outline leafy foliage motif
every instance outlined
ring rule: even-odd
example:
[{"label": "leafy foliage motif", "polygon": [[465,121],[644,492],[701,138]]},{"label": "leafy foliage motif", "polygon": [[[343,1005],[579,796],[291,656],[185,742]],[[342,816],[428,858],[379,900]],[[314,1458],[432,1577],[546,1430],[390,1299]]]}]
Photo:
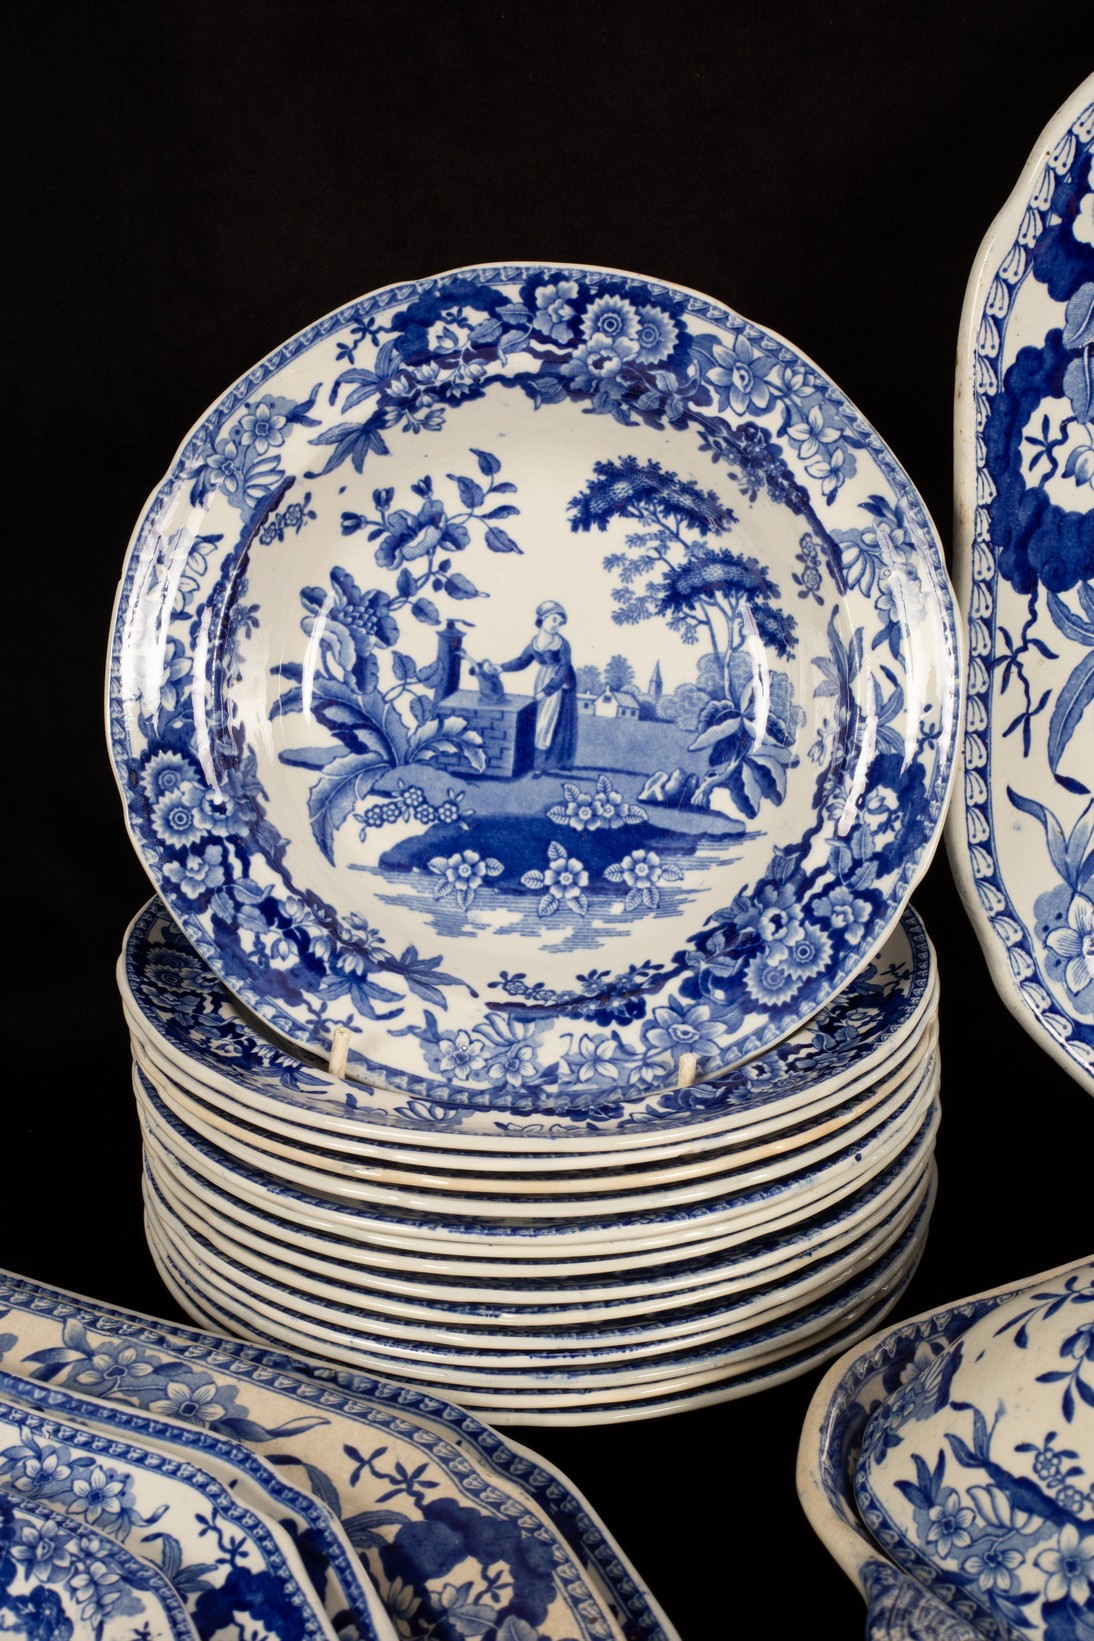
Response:
[{"label": "leafy foliage motif", "polygon": [[453,561],[472,543],[471,525],[482,525],[485,545],[492,553],[519,553],[519,547],[497,522],[520,511],[511,502],[489,504],[498,494],[511,495],[517,487],[496,477],[502,464],[491,452],[474,450],[480,478],[449,474],[461,501],[458,509],[448,512],[427,474],[411,487],[420,502],[416,509],[394,507],[391,488],[373,491],[374,514],[343,512],[341,526],[344,537],[365,530],[379,568],[396,574],[394,593],[373,586],[363,592],[350,572],[338,564],[330,571],[330,587],[304,587],[300,595],[305,614],[301,628],[318,646],[318,662],[309,672],[306,699],[303,662],[281,662],[275,670],[289,686],[272,706],[272,718],[305,712],[328,731],[334,743],[281,750],[280,761],[320,772],[309,789],[308,812],[313,834],[327,860],[333,861],[337,833],[352,815],[364,829],[369,823],[367,810],[359,809],[380,779],[402,765],[456,759],[476,774],[486,767],[481,735],[457,714],[438,715],[433,702],[437,663],[422,667],[399,646],[401,616],[433,628],[441,625],[438,596],[461,603],[488,596]]}]

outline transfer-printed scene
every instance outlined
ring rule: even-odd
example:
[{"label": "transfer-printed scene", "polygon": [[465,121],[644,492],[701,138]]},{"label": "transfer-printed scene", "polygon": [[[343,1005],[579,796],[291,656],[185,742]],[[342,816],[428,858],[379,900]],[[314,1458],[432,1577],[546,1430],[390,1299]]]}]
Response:
[{"label": "transfer-printed scene", "polygon": [[194,444],[171,499],[178,517],[217,519],[217,532],[162,531],[143,597],[163,622],[158,578],[174,579],[174,608],[159,641],[161,676],[139,679],[138,753],[128,759],[131,823],[148,844],[167,898],[212,941],[203,954],[270,1022],[320,1045],[343,1020],[362,1038],[354,1052],[411,1090],[478,1089],[504,1103],[567,1085],[584,1099],[665,1085],[684,1052],[714,1070],[750,1029],[758,1046],[816,1008],[861,962],[935,821],[952,747],[953,700],[942,682],[937,555],[919,505],[839,395],[784,347],[738,321],[719,334],[694,322],[700,299],[618,276],[528,268],[507,283],[480,269],[423,284],[383,313],[335,316],[333,338],[305,333],[300,371],[338,366],[298,399],[260,384]]},{"label": "transfer-printed scene", "polygon": [[[1030,949],[1061,1010],[1053,1031],[1089,1069],[1094,1069],[1094,423],[1094,193],[1092,187],[1094,111],[1091,106],[1068,133],[1022,226],[1021,245],[1000,247],[1000,269],[991,290],[992,317],[981,333],[978,359],[990,358],[990,374],[980,370],[978,413],[984,427],[976,577],[990,584],[994,604],[977,603],[978,613],[993,615],[982,623],[991,666],[975,655],[970,682],[980,727],[980,702],[990,715],[994,837],[1000,879],[1030,937]],[[1035,898],[1022,898],[1022,880],[1042,885]],[[982,842],[974,817],[970,839]]]}]

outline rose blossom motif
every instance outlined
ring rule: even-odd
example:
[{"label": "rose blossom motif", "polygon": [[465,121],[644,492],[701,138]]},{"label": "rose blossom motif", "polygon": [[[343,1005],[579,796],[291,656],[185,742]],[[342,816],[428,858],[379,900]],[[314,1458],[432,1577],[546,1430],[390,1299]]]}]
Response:
[{"label": "rose blossom motif", "polygon": [[1084,894],[1075,894],[1068,911],[1068,928],[1055,929],[1046,938],[1046,946],[1058,956],[1068,960],[1065,972],[1065,981],[1069,991],[1077,996],[1094,980],[1094,903]]},{"label": "rose blossom motif", "polygon": [[301,590],[301,601],[307,613],[301,621],[301,630],[310,638],[315,636],[325,651],[330,651],[342,673],[351,671],[357,658],[371,653],[378,644],[388,648],[398,640],[400,628],[390,612],[391,597],[375,587],[362,592],[351,574],[336,564],[329,573],[333,592],[327,593],[322,587],[307,587]]},{"label": "rose blossom motif", "polygon": [[532,321],[532,328],[552,341],[561,344],[569,342],[572,338],[570,322],[576,311],[570,304],[578,297],[578,287],[575,281],[561,280],[539,287],[535,293],[536,311]]},{"label": "rose blossom motif", "polygon": [[392,569],[419,558],[428,556],[434,549],[443,548],[458,552],[468,545],[471,535],[463,524],[449,520],[442,502],[431,496],[426,498],[416,514],[401,508],[388,514],[385,521],[386,530],[375,551],[376,562],[381,568]]},{"label": "rose blossom motif", "polygon": [[654,910],[660,903],[659,882],[680,881],[683,877],[683,871],[674,863],[662,862],[657,852],[638,849],[624,856],[620,862],[609,865],[604,874],[610,881],[627,883],[628,891],[624,904],[625,910],[630,911],[641,905]]},{"label": "rose blossom motif", "polygon": [[564,847],[555,840],[548,845],[549,862],[545,871],[531,870],[522,874],[521,882],[526,888],[543,890],[538,909],[540,917],[550,916],[564,906],[583,917],[588,909],[588,898],[585,892],[589,879],[583,863],[578,859],[568,856]]},{"label": "rose blossom motif", "polygon": [[476,894],[487,878],[499,876],[504,869],[502,863],[492,856],[484,859],[476,852],[468,849],[448,857],[436,856],[427,861],[428,869],[440,878],[433,895],[438,899],[453,896],[461,909],[466,910],[472,903]]},{"label": "rose blossom motif", "polygon": [[576,349],[572,357],[562,368],[562,374],[570,379],[575,391],[592,393],[606,391],[616,397],[621,397],[624,387],[617,379],[625,364],[634,358],[638,350],[637,343],[622,335],[611,337],[598,333]]},{"label": "rose blossom motif", "polygon": [[812,910],[833,928],[842,931],[847,944],[856,945],[862,940],[872,909],[868,901],[856,897],[843,885],[834,888],[826,895],[818,898],[813,904]]},{"label": "rose blossom motif", "polygon": [[253,446],[257,454],[263,455],[272,447],[281,446],[285,440],[281,429],[285,426],[286,416],[274,413],[270,402],[262,401],[252,411],[244,412],[240,423],[242,444]]},{"label": "rose blossom motif", "polygon": [[224,851],[220,845],[210,844],[202,852],[188,854],[183,863],[165,862],[163,870],[166,877],[176,884],[187,899],[196,900],[208,891],[222,887],[225,880],[223,863]]},{"label": "rose blossom motif", "polygon": [[708,382],[719,389],[720,408],[724,408],[726,400],[735,415],[743,416],[751,412],[761,414],[771,405],[773,395],[767,381],[775,362],[756,350],[743,334],[737,333],[729,347],[716,342],[711,349],[718,364],[708,373]]}]

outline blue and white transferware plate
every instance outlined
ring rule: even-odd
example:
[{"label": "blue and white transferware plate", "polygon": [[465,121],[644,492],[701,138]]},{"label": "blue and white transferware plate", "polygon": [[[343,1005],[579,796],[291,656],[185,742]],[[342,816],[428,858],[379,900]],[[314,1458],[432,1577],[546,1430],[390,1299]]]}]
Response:
[{"label": "blue and white transferware plate", "polygon": [[937,962],[921,920],[910,906],[868,966],[824,1009],[783,1043],[714,1081],[667,1093],[650,1088],[634,1069],[578,1077],[578,1091],[551,1117],[481,1105],[451,1106],[349,1082],[291,1054],[244,1014],[156,902],[139,913],[128,932],[117,971],[124,1005],[148,1042],[197,1084],[274,1115],[297,1113],[307,1124],[371,1144],[394,1140],[477,1152],[475,1164],[497,1151],[502,1167],[516,1146],[545,1156],[646,1150],[696,1147],[744,1127],[784,1126],[798,1107],[815,1106],[879,1077],[925,1026],[937,1002]]},{"label": "blue and white transferware plate", "polygon": [[919,1375],[887,1399],[866,1423],[853,1483],[860,1516],[876,1540],[897,1562],[990,1637],[1082,1638],[1094,1631],[1094,1261],[1086,1261],[1046,1281],[1037,1280],[978,1318]]},{"label": "blue and white transferware plate", "polygon": [[369,295],[301,332],[234,385],[191,432],[136,528],[118,597],[109,678],[109,738],[132,836],[170,911],[202,957],[265,1022],[304,1050],[329,1054],[337,1025],[349,1029],[351,1075],[457,1107],[564,1113],[634,1085],[654,1093],[678,1085],[684,1053],[712,1076],[791,1033],[863,968],[894,924],[936,841],[952,776],[959,692],[956,616],[938,542],[918,496],[882,442],[837,389],[789,345],[696,293],[619,272],[528,264],[466,269]]},{"label": "blue and white transferware plate", "polygon": [[480,1212],[475,1216],[416,1211],[310,1191],[231,1156],[190,1124],[180,1121],[137,1067],[132,1082],[146,1144],[184,1161],[238,1198],[310,1226],[362,1239],[372,1245],[428,1253],[435,1249],[499,1255],[506,1251],[533,1260],[570,1252],[574,1255],[670,1246],[677,1254],[735,1224],[756,1232],[769,1221],[792,1213],[803,1219],[810,1207],[837,1193],[847,1195],[883,1169],[910,1142],[932,1109],[938,1082],[937,1058],[932,1055],[902,1102],[867,1139],[846,1143],[810,1166],[750,1187],[734,1189],[731,1182],[712,1200],[624,1211],[605,1199],[599,1217],[539,1222]]},{"label": "blue and white transferware plate", "polygon": [[279,1257],[286,1250],[258,1248],[238,1238],[222,1218],[214,1220],[199,1200],[146,1164],[145,1199],[156,1198],[159,1221],[229,1270],[247,1269],[259,1282],[277,1284],[275,1294],[291,1288],[299,1305],[314,1296],[356,1310],[376,1331],[390,1330],[394,1336],[421,1339],[426,1329],[434,1340],[449,1335],[465,1345],[470,1335],[492,1350],[529,1342],[539,1347],[625,1343],[637,1327],[647,1339],[690,1336],[714,1328],[713,1316],[726,1334],[748,1317],[791,1308],[809,1289],[834,1280],[878,1256],[903,1233],[927,1192],[926,1173],[891,1213],[856,1236],[839,1238],[790,1270],[778,1267],[747,1280],[698,1283],[682,1293],[659,1294],[651,1281],[648,1300],[601,1302],[536,1303],[534,1293],[514,1307],[480,1292],[468,1302],[438,1288],[409,1302],[375,1290],[360,1269],[334,1260],[326,1270],[296,1269]]},{"label": "blue and white transferware plate", "polygon": [[[791,1172],[802,1174],[826,1156],[856,1140],[866,1142],[903,1103],[923,1071],[919,1060],[873,1097],[836,1110],[835,1118],[770,1145],[736,1147],[714,1156],[715,1168],[679,1179],[604,1170],[597,1189],[570,1192],[568,1176],[527,1177],[525,1191],[487,1195],[468,1190],[461,1178],[423,1184],[412,1176],[389,1184],[369,1164],[358,1165],[299,1142],[283,1145],[252,1125],[227,1116],[214,1103],[190,1094],[137,1054],[134,1063],[178,1120],[239,1161],[320,1196],[327,1192],[347,1203],[357,1202],[448,1217],[497,1215],[503,1221],[528,1220],[543,1222],[600,1217],[607,1213],[679,1206],[770,1181]],[[931,1053],[936,1036],[932,1031],[923,1049],[923,1061]]]},{"label": "blue and white transferware plate", "polygon": [[899,1212],[900,1205],[920,1188],[929,1164],[930,1150],[925,1146],[904,1154],[880,1174],[816,1216],[775,1231],[735,1238],[725,1247],[651,1265],[631,1264],[624,1256],[579,1262],[554,1273],[508,1261],[479,1262],[469,1271],[461,1257],[378,1251],[328,1232],[307,1230],[275,1214],[241,1202],[199,1176],[176,1156],[159,1162],[150,1147],[145,1152],[146,1171],[174,1202],[180,1195],[207,1227],[246,1247],[290,1264],[302,1277],[309,1272],[332,1277],[339,1273],[395,1300],[444,1300],[457,1309],[466,1304],[570,1307],[569,1320],[579,1320],[601,1304],[648,1314],[651,1309],[679,1301],[678,1294],[714,1283],[729,1293],[765,1280],[777,1280],[826,1253],[836,1251]]},{"label": "blue and white transferware plate", "polygon": [[159,1568],[88,1524],[71,1525],[61,1512],[0,1487],[0,1632],[34,1641],[158,1641],[196,1641],[197,1634],[178,1595]]},{"label": "blue and white transferware plate", "polygon": [[[987,1480],[965,1476],[986,1512],[983,1542],[974,1550],[970,1530],[978,1516],[967,1500],[952,1500],[960,1520],[951,1515],[949,1497],[926,1508],[934,1544],[952,1559],[953,1577],[924,1563],[914,1579],[883,1550],[861,1519],[853,1485],[866,1428],[889,1406],[911,1405],[927,1410],[932,1400],[946,1397],[961,1339],[1018,1295],[1045,1288],[1049,1313],[1065,1313],[1075,1293],[1083,1302],[1083,1284],[1072,1281],[1075,1267],[1066,1264],[1018,1286],[1010,1284],[913,1318],[856,1346],[835,1362],[813,1396],[803,1429],[798,1460],[798,1494],[811,1524],[836,1561],[863,1593],[870,1607],[866,1633],[880,1641],[906,1641],[913,1635],[928,1641],[971,1641],[1001,1632],[986,1608],[1018,1583],[1015,1575],[1033,1539],[1054,1515],[1060,1533],[1067,1524],[1068,1488],[1077,1479],[1067,1461],[1042,1460],[1033,1473],[1038,1477],[1019,1500],[1008,1500],[1000,1486],[1003,1472],[998,1468]],[[1065,1373],[1054,1381],[1060,1395],[1083,1373],[1088,1357],[1071,1351]],[[945,1465],[960,1469],[965,1463],[956,1450],[931,1454],[931,1471],[942,1461],[937,1482],[949,1492]],[[990,1441],[989,1420],[1003,1416],[1003,1399],[994,1393],[981,1435]],[[1060,1636],[1081,1636],[1062,1598]],[[1061,1406],[1060,1427],[1050,1445],[1066,1442],[1068,1422]],[[1042,1569],[1045,1586],[1062,1571],[1056,1562]],[[1033,1633],[1024,1618],[1006,1635]],[[1011,1402],[1012,1413],[1027,1405],[1021,1389]],[[1032,1507],[1039,1494],[1046,1508],[1040,1518]],[[1071,1568],[1079,1576],[1090,1548]],[[975,1554],[979,1559],[962,1573],[960,1563]],[[1038,1452],[1033,1442],[1027,1455],[1032,1468]],[[966,1442],[963,1450],[976,1469],[975,1456]],[[1031,1372],[1022,1375],[1027,1387],[1033,1381]]]},{"label": "blue and white transferware plate", "polygon": [[217,1285],[187,1260],[154,1223],[148,1226],[149,1245],[161,1274],[170,1275],[172,1291],[186,1295],[186,1307],[193,1314],[191,1299],[216,1317],[218,1326],[259,1342],[267,1339],[373,1373],[378,1371],[400,1381],[428,1386],[441,1383],[467,1405],[490,1417],[527,1408],[539,1411],[572,1408],[589,1398],[600,1403],[656,1398],[661,1394],[734,1377],[825,1338],[872,1311],[879,1298],[901,1284],[921,1254],[926,1234],[926,1212],[922,1208],[914,1223],[885,1258],[789,1316],[726,1340],[650,1356],[637,1347],[627,1359],[602,1366],[553,1367],[547,1362],[526,1367],[463,1369],[444,1363],[429,1369],[426,1364],[392,1356],[378,1358],[357,1342],[348,1326],[334,1342],[322,1330],[287,1312],[272,1314],[239,1290]]},{"label": "blue and white transferware plate", "polygon": [[0,1398],[35,1407],[89,1430],[155,1449],[192,1463],[232,1490],[240,1501],[286,1530],[299,1551],[317,1595],[341,1641],[395,1641],[394,1629],[340,1524],[320,1500],[298,1488],[249,1449],[224,1434],[188,1425],[176,1419],[137,1411],[82,1393],[75,1388],[26,1379],[0,1367]]},{"label": "blue and white transferware plate", "polygon": [[[563,1410],[531,1403],[515,1412],[491,1408],[489,1416],[496,1425],[567,1426],[600,1425],[668,1415],[738,1399],[798,1377],[843,1351],[848,1344],[874,1331],[901,1298],[916,1268],[914,1258],[903,1276],[865,1312],[842,1320],[835,1330],[745,1368],[732,1377],[710,1375],[686,1386],[661,1387],[651,1395],[633,1399],[625,1395],[602,1402],[588,1391]],[[258,1361],[277,1370],[291,1363],[302,1374],[321,1383],[335,1383],[353,1395],[373,1381],[358,1371],[325,1363],[315,1357],[288,1355],[278,1341],[268,1337],[259,1342],[240,1346]],[[201,1327],[215,1331],[221,1326],[210,1308],[185,1292],[161,1264],[159,1273],[178,1303],[192,1315]],[[476,1415],[463,1409],[462,1416],[472,1423]]]},{"label": "blue and white transferware plate", "polygon": [[[627,1154],[630,1166],[589,1166],[595,1159],[574,1159],[586,1167],[549,1172],[430,1168],[401,1161],[390,1167],[386,1157],[331,1147],[327,1142],[317,1146],[314,1131],[256,1113],[253,1108],[197,1085],[159,1058],[137,1034],[130,1039],[135,1062],[184,1117],[191,1111],[203,1122],[224,1135],[235,1135],[249,1142],[257,1166],[279,1168],[274,1158],[307,1165],[339,1179],[367,1180],[382,1193],[418,1190],[501,1200],[508,1204],[531,1197],[567,1199],[600,1195],[606,1190],[665,1189],[684,1186],[714,1190],[715,1178],[777,1156],[789,1157],[829,1135],[843,1131],[875,1110],[928,1050],[936,1034],[932,1026],[915,1050],[882,1080],[815,1114],[811,1112],[777,1132],[753,1137],[748,1130],[734,1142],[697,1153],[648,1161],[644,1152]],[[401,1196],[381,1195],[381,1200],[407,1200]],[[314,1182],[322,1186],[331,1182],[321,1176]]]},{"label": "blue and white transferware plate", "polygon": [[956,430],[956,562],[961,604],[968,625],[969,687],[958,794],[949,826],[949,849],[964,899],[1001,995],[1023,1025],[1084,1085],[1094,1088],[1094,178],[1094,75],[1050,121],[1014,192],[984,240],[966,295],[958,366]]},{"label": "blue and white transferware plate", "polygon": [[403,1641],[420,1641],[463,1634],[452,1613],[453,1597],[471,1580],[463,1599],[489,1612],[500,1641],[572,1637],[672,1641],[675,1633],[589,1505],[558,1472],[443,1399],[358,1374],[347,1391],[302,1360],[281,1353],[274,1364],[244,1344],[100,1304],[18,1277],[0,1274],[0,1357],[13,1372],[156,1413],[166,1407],[175,1418],[246,1441],[291,1478],[331,1502],[376,1584]]},{"label": "blue and white transferware plate", "polygon": [[156,1565],[176,1590],[201,1641],[212,1641],[235,1628],[258,1641],[337,1641],[294,1545],[282,1527],[249,1508],[199,1466],[123,1439],[109,1437],[11,1401],[0,1400],[0,1482],[9,1491],[61,1513],[77,1530],[85,1528],[125,1546]]}]

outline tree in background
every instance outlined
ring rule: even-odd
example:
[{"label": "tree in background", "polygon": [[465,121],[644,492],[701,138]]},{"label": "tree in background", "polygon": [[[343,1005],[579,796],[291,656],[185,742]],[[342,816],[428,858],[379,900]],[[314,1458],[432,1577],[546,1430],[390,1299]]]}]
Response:
[{"label": "tree in background", "polygon": [[[679,692],[676,711],[662,703],[660,711],[697,732],[688,750],[706,752],[708,766],[690,801],[708,807],[712,790],[723,786],[740,812],[753,819],[763,801],[783,802],[796,732],[805,715],[793,704],[790,675],[759,666],[757,644],[788,660],[796,646],[796,623],[778,604],[779,588],[760,562],[715,540],[730,533],[738,518],[714,491],[705,491],[652,460],[641,462],[634,455],[595,463],[592,477],[569,505],[573,531],[605,530],[617,520],[638,525],[625,537],[625,550],[606,554],[603,567],[618,578],[613,619],[621,627],[659,618],[687,644],[708,644],[704,677],[692,687],[704,700]],[[624,657],[612,657],[604,671],[610,688],[626,688],[635,673]],[[620,660],[629,674],[626,683],[614,683]]]}]

